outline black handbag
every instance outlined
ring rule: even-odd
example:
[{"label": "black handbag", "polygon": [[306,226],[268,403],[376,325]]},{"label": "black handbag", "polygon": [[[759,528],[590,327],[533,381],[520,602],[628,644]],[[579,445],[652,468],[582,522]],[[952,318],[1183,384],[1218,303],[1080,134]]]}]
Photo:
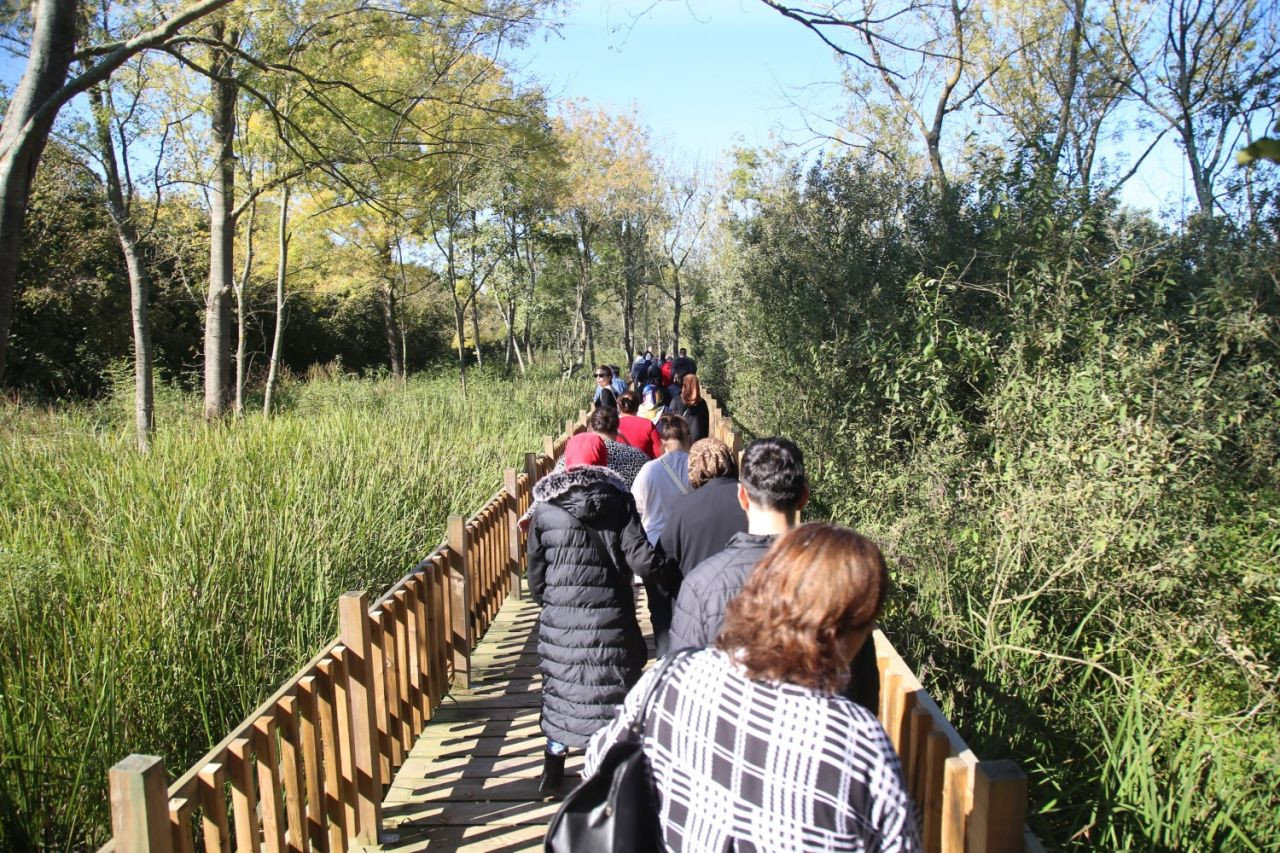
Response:
[{"label": "black handbag", "polygon": [[543,849],[549,853],[636,853],[662,850],[663,846],[659,824],[657,799],[649,780],[647,762],[642,747],[644,728],[650,705],[672,661],[695,650],[687,649],[668,656],[661,661],[640,705],[638,717],[628,725],[625,736],[607,750],[594,774],[580,783],[562,802],[548,829]]}]

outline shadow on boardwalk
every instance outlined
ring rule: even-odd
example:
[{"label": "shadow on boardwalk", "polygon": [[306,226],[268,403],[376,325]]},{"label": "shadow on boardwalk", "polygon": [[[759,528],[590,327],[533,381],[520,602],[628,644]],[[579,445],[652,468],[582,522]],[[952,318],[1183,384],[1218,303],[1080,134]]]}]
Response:
[{"label": "shadow on boardwalk", "polygon": [[[542,764],[543,736],[539,728],[540,678],[537,667],[536,630],[538,607],[527,600],[508,600],[472,656],[473,684],[470,690],[455,689],[426,728],[393,781],[384,801],[382,850],[538,850],[557,803],[543,802],[537,790]],[[582,758],[581,750],[574,750],[567,763],[565,791],[578,782]],[[648,635],[647,605],[641,595],[637,604],[642,626]]]}]

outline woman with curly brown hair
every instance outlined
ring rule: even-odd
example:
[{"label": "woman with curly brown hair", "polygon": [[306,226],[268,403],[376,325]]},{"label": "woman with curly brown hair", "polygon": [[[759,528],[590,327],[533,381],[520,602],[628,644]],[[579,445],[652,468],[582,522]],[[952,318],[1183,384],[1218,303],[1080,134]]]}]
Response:
[{"label": "woman with curly brown hair", "polygon": [[[851,530],[822,522],[801,525],[778,538],[730,606],[716,646],[679,657],[667,667],[645,721],[642,743],[657,795],[664,847],[669,850],[774,850],[911,851],[920,849],[918,821],[888,737],[872,713],[841,695],[856,653],[868,641],[888,588],[887,570],[877,545]],[[650,672],[630,692],[617,718],[593,737],[585,760],[588,775],[638,715],[638,705],[654,675]]]}]

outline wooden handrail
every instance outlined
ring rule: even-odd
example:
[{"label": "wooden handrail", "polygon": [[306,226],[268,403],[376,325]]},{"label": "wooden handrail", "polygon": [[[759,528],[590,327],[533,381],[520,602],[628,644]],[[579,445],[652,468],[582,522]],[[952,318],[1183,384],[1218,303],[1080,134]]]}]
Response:
[{"label": "wooden handrail", "polygon": [[[965,742],[882,631],[876,630],[873,634],[880,677],[880,706],[878,716],[901,760],[904,780],[917,806],[922,822],[924,849],[930,853],[987,853],[1044,850],[1039,841],[1025,826],[1027,791],[1025,774],[1011,761],[980,761]],[[708,402],[710,435],[724,442],[739,458],[744,446],[730,418],[723,416],[718,401],[703,388]]]},{"label": "wooden handrail", "polygon": [[[586,411],[557,438],[544,437],[542,454],[525,454],[523,470],[505,469],[502,487],[470,517],[451,516],[446,540],[371,604],[365,592],[344,593],[339,604],[341,636],[331,641],[166,790],[161,759],[133,754],[110,771],[113,837],[101,850],[195,851],[325,850],[339,852],[377,841],[383,791],[453,683],[469,684],[471,654],[507,595],[517,590],[526,564],[525,535],[516,522],[531,503],[534,483],[550,472],[571,436],[585,429]],[[873,632],[881,682],[880,718],[901,760],[904,779],[921,814],[926,851],[1041,851],[1039,841],[1025,829],[1026,777],[1011,761],[980,761],[884,634]],[[743,442],[708,392],[709,431],[739,455]]]},{"label": "wooden handrail", "polygon": [[549,473],[571,436],[585,429],[585,411],[558,438],[543,438],[544,454],[525,454],[523,470],[504,469],[502,486],[469,517],[451,516],[447,539],[371,604],[366,592],[346,592],[339,600],[341,637],[333,639],[167,789],[162,759],[133,754],[110,769],[113,837],[101,851],[262,851],[323,849],[338,852],[377,842],[384,790],[453,683],[470,684],[470,655],[509,593],[518,588],[525,563],[525,534],[516,522],[531,503],[534,482]]}]

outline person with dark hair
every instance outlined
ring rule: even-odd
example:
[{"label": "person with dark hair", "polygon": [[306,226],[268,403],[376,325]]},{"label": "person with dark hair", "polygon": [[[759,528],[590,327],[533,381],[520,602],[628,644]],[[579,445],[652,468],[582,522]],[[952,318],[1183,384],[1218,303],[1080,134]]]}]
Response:
[{"label": "person with dark hair", "polygon": [[596,408],[589,414],[587,424],[589,430],[604,439],[607,453],[607,466],[621,477],[630,488],[640,470],[649,460],[648,456],[642,451],[620,440],[619,429],[620,416],[616,408]]},{"label": "person with dark hair", "polygon": [[700,383],[696,374],[686,374],[682,379],[678,395],[672,398],[671,411],[684,417],[689,424],[691,436],[694,442],[709,437],[709,409],[705,399],[701,394]]},{"label": "person with dark hair", "polygon": [[628,391],[618,397],[619,422],[618,433],[632,446],[645,452],[651,459],[660,456],[663,452],[662,441],[652,420],[637,416],[641,397],[634,391]]},{"label": "person with dark hair", "polygon": [[663,386],[667,386],[671,384],[673,380],[674,359],[668,355],[663,361],[660,368],[660,372]]},{"label": "person with dark hair", "polygon": [[747,515],[738,500],[738,466],[732,450],[718,439],[707,438],[692,444],[689,453],[688,465],[690,494],[676,498],[671,505],[660,540],[663,551],[681,577],[687,576],[699,563],[724,549],[734,535],[747,532]]},{"label": "person with dark hair", "polygon": [[647,376],[649,368],[653,364],[652,351],[646,350],[645,352],[637,356],[632,364],[630,372],[633,390],[640,390]]},{"label": "person with dark hair", "polygon": [[677,356],[673,362],[673,373],[693,374],[697,372],[696,362],[688,356],[686,348],[680,348]]},{"label": "person with dark hair", "polygon": [[613,376],[611,368],[603,364],[599,364],[595,369],[593,374],[596,385],[593,397],[593,405],[598,405],[603,390],[607,389],[612,390],[613,387],[612,382]]},{"label": "person with dark hair", "polygon": [[632,573],[645,577],[658,570],[655,554],[646,537],[628,487],[615,473],[604,466],[607,456],[604,439],[595,433],[579,433],[570,439],[564,453],[565,468],[536,482],[533,491],[536,502],[528,532],[528,581],[531,599],[542,607],[538,628],[538,650],[542,680],[541,728],[547,739],[540,791],[551,794],[562,784],[565,758],[569,747],[585,747],[591,735],[609,722],[629,687],[638,679],[648,654],[636,617]]},{"label": "person with dark hair", "polygon": [[670,412],[677,414],[682,414],[683,405],[679,398],[685,373],[681,371],[673,371],[672,383],[666,389],[671,401]]},{"label": "person with dark hair", "polygon": [[647,383],[642,390],[642,401],[637,413],[640,417],[648,419],[655,424],[660,415],[666,412],[667,399],[665,389],[661,382],[661,369],[655,365],[650,369]]},{"label": "person with dark hair", "polygon": [[[765,850],[920,851],[919,821],[894,749],[875,714],[841,696],[854,656],[866,646],[888,590],[888,574],[878,546],[850,529],[811,522],[780,536],[728,608],[716,645],[673,660],[657,685],[640,740],[656,794],[664,850]],[[626,736],[655,675],[652,671],[631,689],[613,721],[593,737],[586,753],[585,773],[592,774],[612,746]]]},{"label": "person with dark hair", "polygon": [[602,408],[617,409],[618,405],[618,398],[611,387],[598,388],[594,404],[594,408]]},{"label": "person with dark hair", "polygon": [[626,382],[622,377],[621,368],[617,365],[610,366],[611,376],[611,386],[614,392],[615,396],[620,395],[626,391]]},{"label": "person with dark hair", "polygon": [[[734,535],[725,549],[701,562],[686,576],[675,601],[670,636],[670,649],[711,645],[723,625],[727,606],[739,592],[757,563],[777,538],[798,523],[800,512],[808,501],[809,493],[802,452],[792,441],[780,437],[765,437],[751,442],[743,452],[737,498],[747,517],[747,532]],[[849,681],[849,697],[875,712],[879,702],[879,675],[873,650],[869,647],[856,657],[854,675]]]}]

